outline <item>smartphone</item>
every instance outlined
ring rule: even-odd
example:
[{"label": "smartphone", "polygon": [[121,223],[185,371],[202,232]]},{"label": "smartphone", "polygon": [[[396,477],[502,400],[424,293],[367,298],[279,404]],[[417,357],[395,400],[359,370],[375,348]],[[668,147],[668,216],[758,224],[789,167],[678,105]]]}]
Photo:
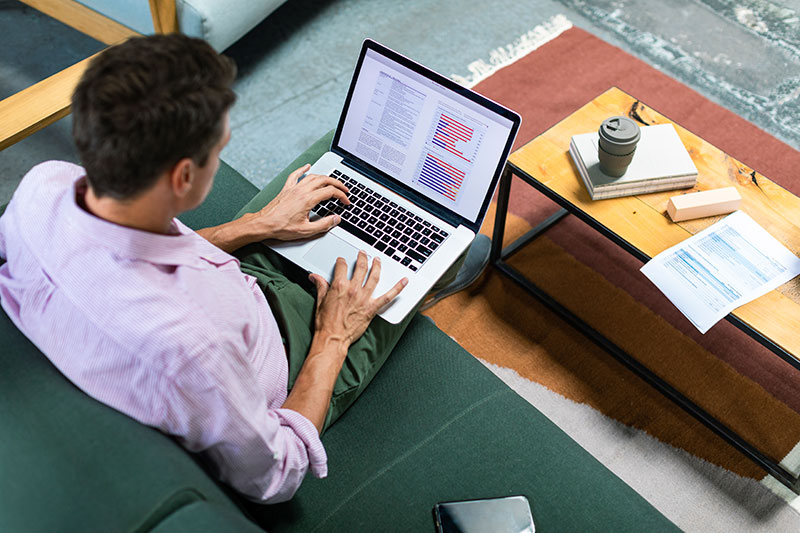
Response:
[{"label": "smartphone", "polygon": [[461,501],[445,502],[436,504],[433,510],[436,529],[440,533],[535,533],[535,527],[528,499],[522,495],[518,496]]}]

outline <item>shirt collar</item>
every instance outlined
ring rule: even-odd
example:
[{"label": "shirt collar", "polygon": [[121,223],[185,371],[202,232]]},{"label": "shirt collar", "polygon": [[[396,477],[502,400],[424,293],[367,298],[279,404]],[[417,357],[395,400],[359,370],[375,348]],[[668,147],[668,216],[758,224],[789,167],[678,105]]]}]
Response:
[{"label": "shirt collar", "polygon": [[[154,233],[123,226],[107,221],[84,210],[77,202],[78,197],[86,193],[86,184],[85,175],[76,180],[73,186],[66,192],[72,197],[67,202],[69,223],[86,238],[112,251],[118,256],[130,259],[143,260],[156,264],[198,266],[203,264],[200,260],[202,255],[209,255],[209,251],[200,247],[198,236],[190,229],[175,219],[171,222],[171,228],[176,233],[167,235]],[[209,242],[208,247],[216,249]],[[216,255],[211,250],[210,255]]]}]

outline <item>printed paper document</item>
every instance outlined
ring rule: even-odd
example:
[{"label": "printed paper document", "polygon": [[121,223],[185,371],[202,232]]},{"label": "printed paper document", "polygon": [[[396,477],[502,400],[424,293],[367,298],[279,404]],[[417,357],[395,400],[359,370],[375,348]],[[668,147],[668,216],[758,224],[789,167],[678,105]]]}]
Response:
[{"label": "printed paper document", "polygon": [[800,260],[744,212],[737,211],[719,222],[656,256],[640,269],[694,325],[702,334],[736,308],[786,283],[800,273]]}]

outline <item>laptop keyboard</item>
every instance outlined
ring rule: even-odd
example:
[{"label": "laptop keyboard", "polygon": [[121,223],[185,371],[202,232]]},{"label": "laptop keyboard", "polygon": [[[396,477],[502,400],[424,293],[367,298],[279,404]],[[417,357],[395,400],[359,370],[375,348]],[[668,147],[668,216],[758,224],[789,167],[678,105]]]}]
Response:
[{"label": "laptop keyboard", "polygon": [[330,176],[345,184],[350,191],[348,197],[352,204],[346,206],[333,198],[317,205],[313,211],[321,217],[331,214],[338,214],[342,217],[339,227],[352,234],[411,270],[417,271],[446,238],[448,233],[411,212],[377,192],[335,169]]}]

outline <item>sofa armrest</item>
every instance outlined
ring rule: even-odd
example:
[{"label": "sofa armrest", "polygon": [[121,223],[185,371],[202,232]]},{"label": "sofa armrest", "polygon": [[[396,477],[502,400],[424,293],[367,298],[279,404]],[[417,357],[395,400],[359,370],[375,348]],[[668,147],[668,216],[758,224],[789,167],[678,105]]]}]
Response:
[{"label": "sofa armrest", "polygon": [[[71,110],[71,97],[75,87],[89,63],[96,56],[91,56],[5,99],[0,102],[0,116],[4,117],[0,125],[0,151],[69,114]],[[80,31],[106,44],[114,44],[141,34],[92,9],[72,0],[20,0],[25,4]],[[177,32],[178,28],[175,0],[149,0],[153,25],[158,33]]]},{"label": "sofa armrest", "polygon": [[0,115],[4,119],[0,123],[0,150],[4,149],[69,114],[71,110],[71,94],[94,55],[50,77],[0,101]]},{"label": "sofa armrest", "polygon": [[157,33],[175,33],[179,31],[179,27],[175,0],[149,0],[152,20],[154,28]]},{"label": "sofa armrest", "polygon": [[[106,44],[114,44],[147,33],[170,33],[182,31],[188,35],[204,38],[219,51],[226,48],[282,4],[284,0],[265,0],[257,2],[241,0],[234,9],[229,2],[198,2],[196,6],[184,1],[180,14],[175,0],[149,0],[149,9],[139,2],[106,2],[102,0],[85,0],[81,3],[73,0],[19,0],[27,5],[68,25]],[[71,95],[90,59],[78,63],[0,102],[0,151],[69,114]],[[115,17],[129,25],[116,22]]]},{"label": "sofa armrest", "polygon": [[99,41],[110,45],[124,40],[132,36],[138,35],[138,33],[123,25],[73,0],[20,0],[20,1],[41,12],[64,23],[85,34],[90,36]]}]

